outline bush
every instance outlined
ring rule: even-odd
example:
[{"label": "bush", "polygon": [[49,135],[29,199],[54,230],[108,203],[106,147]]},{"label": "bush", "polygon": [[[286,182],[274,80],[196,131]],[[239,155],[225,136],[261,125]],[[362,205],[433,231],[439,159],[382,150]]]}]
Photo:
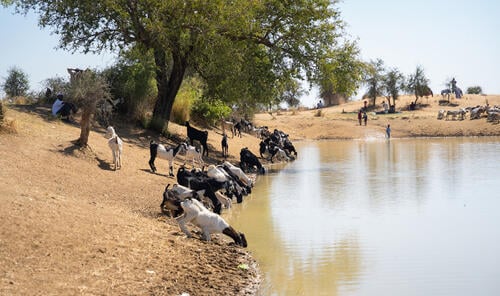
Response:
[{"label": "bush", "polygon": [[468,87],[466,93],[469,94],[482,94],[482,88],[479,86],[474,86],[472,87]]},{"label": "bush", "polygon": [[218,121],[222,118],[228,117],[231,113],[232,109],[223,102],[219,100],[205,100],[199,99],[194,102],[191,111],[192,119],[197,122],[202,123],[209,125],[215,126]]}]

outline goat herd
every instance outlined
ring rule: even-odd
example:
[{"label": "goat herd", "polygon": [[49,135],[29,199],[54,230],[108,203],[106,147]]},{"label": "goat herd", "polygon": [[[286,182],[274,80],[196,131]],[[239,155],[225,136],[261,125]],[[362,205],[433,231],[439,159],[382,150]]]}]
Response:
[{"label": "goat herd", "polygon": [[439,110],[437,118],[439,121],[443,119],[448,120],[464,120],[468,112],[470,120],[476,119],[480,119],[485,113],[488,122],[498,123],[500,120],[500,106],[492,106],[486,105],[484,106],[480,106],[461,108],[457,110]]},{"label": "goat herd", "polygon": [[[185,225],[190,222],[202,229],[202,240],[209,241],[211,233],[222,233],[232,238],[237,246],[247,247],[247,242],[244,234],[233,229],[220,215],[222,208],[230,209],[234,196],[237,203],[241,203],[244,196],[248,195],[254,186],[256,174],[265,174],[266,170],[257,156],[246,147],[241,148],[239,167],[225,160],[220,165],[208,165],[206,171],[203,156],[208,156],[209,151],[207,143],[209,132],[196,129],[186,122],[187,134],[189,141],[183,142],[173,147],[167,147],[152,140],[150,144],[150,156],[149,165],[152,172],[156,174],[155,158],[166,159],[169,164],[169,176],[174,176],[174,159],[181,153],[185,153],[185,162],[192,162],[192,169],[188,170],[185,164],[178,168],[176,176],[177,183],[170,188],[170,184],[165,188],[161,205],[161,212],[177,220],[181,230],[189,237],[193,236]],[[271,133],[267,127],[255,128],[250,122],[243,120],[239,121],[223,121],[221,125],[223,130],[222,149],[227,148],[227,136],[224,131],[226,127],[241,138],[241,130],[258,137],[261,141],[259,145],[259,153],[262,158],[270,162],[294,160],[297,156],[295,148],[284,132],[275,130]],[[112,151],[114,167],[115,170],[121,168],[121,159],[123,142],[116,133],[113,127],[109,126],[106,133],[108,144]],[[200,148],[193,146],[195,140],[200,143]]]}]

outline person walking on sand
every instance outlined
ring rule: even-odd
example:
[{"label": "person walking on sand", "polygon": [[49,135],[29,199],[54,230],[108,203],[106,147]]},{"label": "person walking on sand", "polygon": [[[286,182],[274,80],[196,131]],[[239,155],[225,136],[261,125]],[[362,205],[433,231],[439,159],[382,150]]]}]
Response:
[{"label": "person walking on sand", "polygon": [[368,116],[367,118],[367,113],[365,112],[363,112],[363,118],[365,127],[367,124],[367,120]]},{"label": "person walking on sand", "polygon": [[361,108],[358,113],[358,118],[359,124],[361,127],[362,123],[362,113]]},{"label": "person walking on sand", "polygon": [[386,128],[386,132],[387,138],[390,138],[391,136],[391,131],[390,124],[388,124]]}]

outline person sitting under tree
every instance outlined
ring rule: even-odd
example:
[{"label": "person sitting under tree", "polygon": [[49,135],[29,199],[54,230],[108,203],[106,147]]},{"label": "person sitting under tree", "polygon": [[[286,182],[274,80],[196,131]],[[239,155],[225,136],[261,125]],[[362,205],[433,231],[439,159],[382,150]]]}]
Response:
[{"label": "person sitting under tree", "polygon": [[63,96],[62,94],[58,94],[55,102],[53,103],[52,108],[52,112],[53,116],[59,117],[64,121],[71,122],[72,120],[72,114],[76,113],[78,109],[73,103],[63,101]]}]

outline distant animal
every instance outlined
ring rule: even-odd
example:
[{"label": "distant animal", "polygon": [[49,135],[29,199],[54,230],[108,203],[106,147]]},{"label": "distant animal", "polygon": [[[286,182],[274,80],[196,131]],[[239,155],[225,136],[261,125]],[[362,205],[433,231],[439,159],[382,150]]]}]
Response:
[{"label": "distant animal", "polygon": [[176,219],[181,229],[188,237],[192,237],[191,233],[185,225],[190,222],[202,229],[202,239],[206,241],[210,241],[212,233],[222,233],[232,238],[235,244],[243,247],[247,247],[247,243],[244,233],[238,232],[226,222],[223,218],[204,207],[202,203],[195,199],[187,199],[179,203],[184,211],[183,215]]},{"label": "distant animal", "polygon": [[193,141],[195,140],[200,142],[203,147],[203,153],[206,153],[207,158],[208,156],[208,148],[207,144],[208,136],[208,131],[202,131],[190,126],[189,120],[188,122],[187,120],[185,124],[187,128],[187,137],[188,137],[190,141],[190,145],[193,146]]},{"label": "distant animal", "polygon": [[449,120],[450,115],[452,118],[452,120],[456,120],[458,118],[459,120],[463,120],[465,117],[466,112],[465,109],[461,109],[457,110],[448,110],[446,113],[446,120]]},{"label": "distant animal", "polygon": [[441,95],[444,97],[445,95],[449,95],[451,94],[451,90],[449,89],[445,89],[441,91]]},{"label": "distant animal", "polygon": [[438,111],[438,115],[437,118],[438,120],[442,120],[444,118],[446,111],[441,109],[441,110]]},{"label": "distant animal", "polygon": [[254,154],[246,147],[245,147],[241,149],[240,154],[240,165],[241,169],[245,172],[249,172],[255,168],[257,168],[257,172],[260,174],[265,174],[265,170],[255,154]]},{"label": "distant animal", "polygon": [[169,164],[169,175],[174,177],[173,170],[173,163],[174,159],[178,154],[179,152],[187,150],[187,146],[184,142],[179,144],[174,148],[170,147],[166,148],[164,145],[156,143],[155,141],[151,140],[150,143],[150,157],[149,164],[151,169],[154,174],[157,170],[154,163],[157,156],[162,159],[168,160]]},{"label": "distant animal", "polygon": [[242,136],[241,135],[242,126],[240,122],[236,122],[234,125],[234,130],[237,137],[238,135],[241,139]]},{"label": "distant animal", "polygon": [[226,134],[224,133],[221,141],[222,153],[222,154],[224,158],[227,158],[228,154],[228,139]]},{"label": "distant animal", "polygon": [[235,132],[235,127],[234,123],[230,121],[225,121],[222,117],[221,119],[221,128],[224,135],[226,132],[226,130],[230,130],[231,134],[232,134],[232,138],[234,138]]},{"label": "distant animal", "polygon": [[478,106],[470,110],[470,120],[477,119],[479,119],[486,110],[486,108],[482,106]]},{"label": "distant animal", "polygon": [[122,164],[123,143],[119,136],[116,134],[114,128],[111,126],[107,126],[106,138],[108,138],[108,144],[112,152],[113,158],[114,170],[120,169]]},{"label": "distant animal", "polygon": [[429,86],[424,86],[420,88],[419,91],[418,95],[422,97],[426,97],[431,96],[433,97],[433,93]]}]

